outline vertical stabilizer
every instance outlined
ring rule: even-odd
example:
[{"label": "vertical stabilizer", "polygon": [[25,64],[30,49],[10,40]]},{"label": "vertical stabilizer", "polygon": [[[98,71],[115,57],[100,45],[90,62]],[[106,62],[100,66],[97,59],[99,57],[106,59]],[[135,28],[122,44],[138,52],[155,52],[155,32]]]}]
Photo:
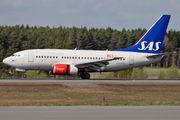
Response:
[{"label": "vertical stabilizer", "polygon": [[125,48],[117,50],[115,51],[122,51],[135,52],[150,53],[159,54],[161,50],[161,49],[164,39],[166,32],[167,27],[170,19],[170,15],[162,15],[152,26],[138,42],[134,45],[130,47]]}]

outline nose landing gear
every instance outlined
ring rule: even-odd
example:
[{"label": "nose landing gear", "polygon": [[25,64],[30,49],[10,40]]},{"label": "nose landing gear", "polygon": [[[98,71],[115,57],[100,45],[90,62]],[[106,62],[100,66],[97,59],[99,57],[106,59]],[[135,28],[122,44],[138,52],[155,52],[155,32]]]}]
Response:
[{"label": "nose landing gear", "polygon": [[24,78],[28,77],[27,76],[24,72],[23,77]]}]

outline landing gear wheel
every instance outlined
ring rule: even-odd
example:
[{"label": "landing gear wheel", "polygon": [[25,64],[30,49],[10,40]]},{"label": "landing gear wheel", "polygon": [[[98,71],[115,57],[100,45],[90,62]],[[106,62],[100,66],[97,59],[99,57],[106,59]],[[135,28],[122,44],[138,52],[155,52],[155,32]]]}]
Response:
[{"label": "landing gear wheel", "polygon": [[23,78],[26,78],[28,76],[25,74],[23,74]]},{"label": "landing gear wheel", "polygon": [[81,78],[84,79],[89,79],[90,78],[90,74],[88,73],[83,73],[82,75],[81,73]]}]

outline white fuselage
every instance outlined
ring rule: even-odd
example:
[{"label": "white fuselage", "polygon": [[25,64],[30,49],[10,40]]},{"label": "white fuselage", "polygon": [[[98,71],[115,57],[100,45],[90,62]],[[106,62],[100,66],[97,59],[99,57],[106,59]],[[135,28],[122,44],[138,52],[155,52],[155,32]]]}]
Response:
[{"label": "white fuselage", "polygon": [[116,57],[122,57],[121,59],[113,60],[114,61],[109,61],[109,64],[105,67],[103,71],[107,72],[108,71],[117,71],[132,68],[141,66],[149,64],[160,61],[162,59],[161,55],[160,57],[152,58],[147,58],[148,55],[152,55],[154,54],[145,53],[131,52],[113,51],[109,51],[89,50],[74,50],[54,49],[34,49],[32,50],[26,50],[18,52],[7,58],[3,60],[4,63],[15,68],[27,70],[39,70],[50,71],[52,70],[54,65],[59,63],[62,64],[68,64],[73,65],[74,63],[81,62],[85,62],[98,60]]}]

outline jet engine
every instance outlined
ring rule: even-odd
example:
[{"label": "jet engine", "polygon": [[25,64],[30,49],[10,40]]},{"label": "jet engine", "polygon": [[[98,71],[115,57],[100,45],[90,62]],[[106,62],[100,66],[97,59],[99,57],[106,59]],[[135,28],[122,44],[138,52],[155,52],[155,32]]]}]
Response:
[{"label": "jet engine", "polygon": [[55,64],[52,71],[50,71],[51,74],[58,75],[77,75],[78,74],[78,70],[74,65],[64,64]]}]

